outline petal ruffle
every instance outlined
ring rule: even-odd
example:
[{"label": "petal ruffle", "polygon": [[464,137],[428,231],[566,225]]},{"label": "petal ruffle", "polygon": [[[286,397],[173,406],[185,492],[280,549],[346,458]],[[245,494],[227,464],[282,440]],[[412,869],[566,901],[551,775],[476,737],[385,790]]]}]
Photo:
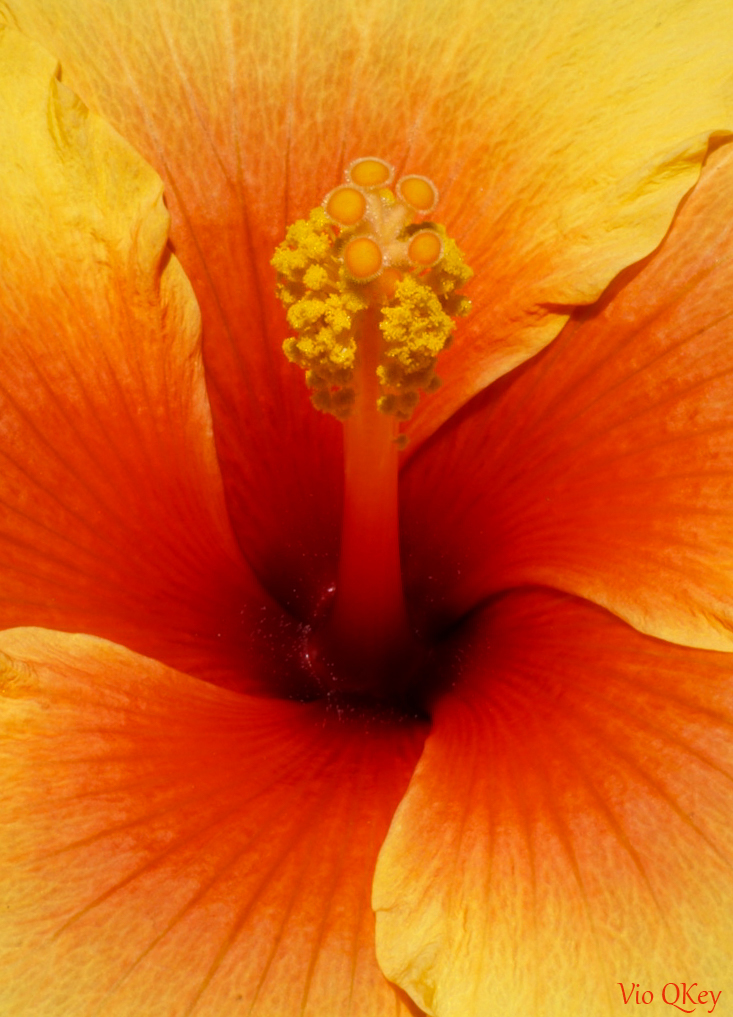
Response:
[{"label": "petal ruffle", "polygon": [[539,583],[574,592],[606,606],[640,630],[679,643],[715,649],[733,648],[733,418],[733,320],[730,295],[733,284],[733,148],[725,145],[712,156],[701,181],[682,209],[661,249],[643,267],[619,281],[587,320],[577,319],[546,352],[480,397],[422,449],[404,474],[403,495],[408,589],[430,615],[453,620],[493,592],[526,583]]},{"label": "petal ruffle", "polygon": [[416,1013],[380,974],[374,955],[374,916],[368,901],[377,852],[420,752],[423,736],[420,725],[330,714],[320,705],[250,698],[193,679],[99,639],[19,628],[2,634],[1,756],[3,774],[1,872],[4,900],[0,936],[2,1013],[20,1017],[208,1015],[383,1017]]},{"label": "petal ruffle", "polygon": [[432,730],[406,796],[397,812],[378,863],[373,900],[377,911],[377,953],[383,969],[430,1013],[445,1017],[481,1017],[495,1013],[513,1017],[610,1017],[623,1011],[620,983],[652,990],[658,1008],[665,983],[698,982],[698,990],[729,991],[733,956],[733,698],[730,655],[670,645],[641,634],[598,607],[562,594],[528,590],[510,593],[479,615],[456,639],[453,673],[455,687],[437,703]]},{"label": "petal ruffle", "polygon": [[[442,366],[445,384],[414,421],[414,435],[421,438],[481,387],[555,337],[571,304],[592,302],[620,269],[651,251],[662,238],[679,199],[696,179],[710,133],[731,126],[730,52],[733,45],[733,9],[727,0],[556,0],[544,4],[441,0],[429,5],[398,0],[289,2],[126,0],[16,0],[9,5],[23,28],[61,58],[67,80],[155,166],[166,181],[173,215],[173,240],[202,306],[206,357],[217,439],[234,527],[247,554],[284,602],[311,605],[335,568],[339,507],[332,494],[337,485],[338,427],[310,412],[300,372],[282,359],[283,316],[274,299],[269,257],[288,220],[304,214],[337,182],[345,162],[356,156],[378,152],[405,170],[433,175],[443,194],[439,213],[479,273],[473,292],[476,309]],[[308,563],[295,574],[290,563],[295,557]]]},{"label": "petal ruffle", "polygon": [[1,30],[0,125],[0,247],[4,255],[0,289],[0,627],[29,624],[95,633],[218,681],[238,682],[231,672],[252,653],[246,637],[269,611],[278,626],[283,618],[252,575],[231,534],[215,450],[200,353],[200,322],[195,298],[178,262],[166,249],[169,218],[162,202],[160,179],[126,143],[55,78],[54,60],[19,33]]}]

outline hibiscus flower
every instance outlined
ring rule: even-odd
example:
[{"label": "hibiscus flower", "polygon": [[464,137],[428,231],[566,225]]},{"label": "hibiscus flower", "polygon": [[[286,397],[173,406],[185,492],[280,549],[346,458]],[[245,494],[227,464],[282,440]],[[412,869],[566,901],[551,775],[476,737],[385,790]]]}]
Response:
[{"label": "hibiscus flower", "polygon": [[[733,158],[724,136],[733,119],[733,11],[720,1],[559,0],[549,3],[289,3],[283,7],[239,0],[21,0],[6,7],[0,45],[0,250],[0,456],[2,731],[2,1013],[20,1017],[382,1016],[599,1015],[615,1013],[625,994],[684,984],[707,1012],[726,989],[733,948],[733,729],[730,486],[732,462],[730,309]],[[402,173],[430,175],[442,196],[436,213],[473,266],[472,310],[437,366],[443,382],[404,425],[399,500],[403,599],[421,658],[407,690],[319,688],[306,654],[326,622],[339,567],[343,489],[342,424],[312,408],[301,372],[280,350],[288,334],[269,262],[289,223],[309,214],[358,156],[381,156]]]}]

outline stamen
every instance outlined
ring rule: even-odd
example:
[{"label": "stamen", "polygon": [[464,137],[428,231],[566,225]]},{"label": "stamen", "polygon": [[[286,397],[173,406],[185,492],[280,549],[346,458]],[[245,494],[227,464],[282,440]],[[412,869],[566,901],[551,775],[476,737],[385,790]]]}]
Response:
[{"label": "stamen", "polygon": [[384,337],[376,364],[378,384],[374,401],[381,411],[402,420],[409,418],[422,391],[431,392],[439,384],[434,370],[439,352],[448,344],[455,327],[453,319],[467,313],[471,304],[457,292],[473,275],[455,244],[440,225],[415,221],[417,213],[428,214],[437,202],[437,188],[426,176],[407,175],[398,182],[396,195],[387,186],[394,172],[389,163],[374,156],[353,161],[346,171],[347,182],[328,192],[322,207],[289,227],[285,241],[277,248],[272,262],[278,273],[278,294],[287,309],[288,322],[298,335],[285,341],[284,350],[289,359],[304,368],[315,406],[344,420],[354,407],[354,374],[361,319],[371,306],[377,310],[376,321]]},{"label": "stamen", "polygon": [[371,156],[352,162],[346,172],[346,182],[327,193],[322,206],[289,227],[271,262],[278,272],[277,292],[286,309],[288,325],[297,333],[282,345],[286,356],[304,369],[314,405],[344,421],[344,501],[340,560],[335,595],[330,615],[308,642],[305,657],[312,675],[327,693],[386,698],[404,693],[422,653],[410,628],[403,594],[399,551],[397,485],[399,452],[405,441],[398,424],[411,416],[422,392],[430,393],[440,384],[435,372],[438,355],[451,341],[455,316],[466,315],[471,305],[458,291],[473,276],[456,244],[440,225],[415,219],[433,210],[438,191],[426,176],[403,176],[394,193],[389,188],[394,169],[384,160]]}]

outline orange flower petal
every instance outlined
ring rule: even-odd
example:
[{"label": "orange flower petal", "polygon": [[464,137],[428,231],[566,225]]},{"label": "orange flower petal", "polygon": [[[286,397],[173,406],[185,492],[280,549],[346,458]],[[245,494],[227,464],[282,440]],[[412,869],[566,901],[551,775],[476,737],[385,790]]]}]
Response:
[{"label": "orange flower petal", "polygon": [[663,1009],[662,993],[667,982],[698,982],[698,990],[729,991],[733,957],[733,698],[730,655],[669,645],[639,633],[592,604],[547,591],[516,591],[496,603],[456,637],[455,688],[438,703],[424,753],[379,857],[373,901],[377,910],[377,953],[385,973],[408,990],[429,1013],[447,1017],[482,1017],[493,1013],[516,1017],[607,1017],[624,1011],[619,982],[654,991],[654,1013]]},{"label": "orange flower petal", "polygon": [[[733,150],[726,145],[717,152],[658,253],[623,285],[623,279],[586,321],[580,318],[544,354],[471,405],[418,455],[404,477],[404,524],[410,591],[432,614],[454,619],[494,591],[525,583],[541,583],[574,592],[608,607],[642,631],[683,644],[719,649],[733,648],[733,416],[733,321],[730,295],[733,284]],[[431,555],[430,579],[425,580],[424,561]]]},{"label": "orange flower petal", "polygon": [[268,1016],[406,1017],[413,1012],[378,970],[374,953],[374,916],[368,902],[376,855],[420,751],[423,737],[420,725],[330,714],[320,705],[250,698],[200,682],[99,639],[21,628],[2,634],[1,754],[4,792],[0,812],[5,829],[0,854],[4,904],[0,940],[3,973],[0,1010],[15,1017],[75,1015],[158,1017],[187,1013],[213,1017],[240,1013]]},{"label": "orange flower petal", "polygon": [[260,575],[272,575],[280,596],[306,602],[314,589],[280,560],[284,543],[306,560],[314,577],[333,575],[339,506],[332,503],[339,427],[311,413],[301,375],[279,352],[286,324],[274,297],[269,258],[288,221],[304,214],[337,184],[352,157],[380,154],[405,172],[429,174],[441,191],[440,215],[479,273],[473,289],[475,310],[440,369],[446,383],[414,421],[413,435],[421,438],[472,394],[554,337],[567,317],[567,305],[593,301],[618,271],[658,245],[680,198],[697,178],[709,133],[733,126],[729,55],[733,46],[733,8],[727,0],[662,3],[657,0],[559,0],[544,4],[442,0],[426,5],[392,0],[309,1],[203,0],[182,4],[167,0],[63,0],[10,0],[22,28],[61,58],[66,79],[148,159],[165,179],[173,216],[173,241],[203,309],[206,360],[218,443],[235,530]]},{"label": "orange flower petal", "polygon": [[85,109],[69,89],[55,79],[53,60],[18,32],[1,33],[0,124],[0,247],[4,253],[0,290],[0,415],[3,437],[0,452],[0,627],[31,623],[96,633],[219,681],[231,681],[232,662],[241,661],[244,683],[247,632],[269,611],[278,626],[283,614],[271,605],[236,546],[226,513],[199,350],[200,324],[195,299],[178,263],[166,249],[168,221],[157,176],[110,127]]}]

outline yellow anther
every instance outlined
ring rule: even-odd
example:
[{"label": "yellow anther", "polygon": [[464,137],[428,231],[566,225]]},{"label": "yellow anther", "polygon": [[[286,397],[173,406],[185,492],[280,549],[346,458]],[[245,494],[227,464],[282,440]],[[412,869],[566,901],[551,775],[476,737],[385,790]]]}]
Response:
[{"label": "yellow anther", "polygon": [[430,267],[436,264],[442,257],[443,247],[440,237],[434,230],[425,229],[414,234],[408,246],[408,257],[413,264],[420,267]]},{"label": "yellow anther", "polygon": [[365,236],[358,236],[350,241],[344,249],[344,263],[351,277],[360,282],[365,282],[375,278],[378,274],[382,266],[383,257],[379,246],[372,238]]},{"label": "yellow anther", "polygon": [[349,165],[347,176],[357,186],[368,188],[385,187],[390,181],[393,174],[393,168],[385,161],[374,157],[358,159]]},{"label": "yellow anther", "polygon": [[364,216],[367,207],[366,198],[363,192],[355,187],[345,185],[332,190],[324,201],[324,207],[329,217],[341,226],[352,226],[357,224]]},{"label": "yellow anther", "polygon": [[414,175],[404,177],[398,182],[396,190],[398,196],[409,206],[421,214],[426,214],[432,211],[438,202],[438,193],[433,183],[426,177]]},{"label": "yellow anther", "polygon": [[[406,176],[399,181],[396,195],[388,186],[393,168],[381,159],[372,157],[355,161],[347,171],[347,182],[328,193],[322,206],[289,227],[271,262],[278,272],[277,294],[287,309],[287,322],[297,335],[284,341],[285,355],[304,369],[314,405],[342,419],[352,411],[360,385],[355,374],[365,362],[357,356],[357,345],[372,335],[372,362],[378,359],[379,409],[402,419],[408,419],[418,401],[420,391],[432,392],[439,383],[434,371],[438,354],[450,342],[455,317],[467,314],[471,303],[458,292],[472,275],[459,249],[440,224],[414,222],[417,217],[431,211],[437,199],[437,189],[423,176]],[[369,307],[380,309],[371,326],[366,325],[365,313]]]}]

